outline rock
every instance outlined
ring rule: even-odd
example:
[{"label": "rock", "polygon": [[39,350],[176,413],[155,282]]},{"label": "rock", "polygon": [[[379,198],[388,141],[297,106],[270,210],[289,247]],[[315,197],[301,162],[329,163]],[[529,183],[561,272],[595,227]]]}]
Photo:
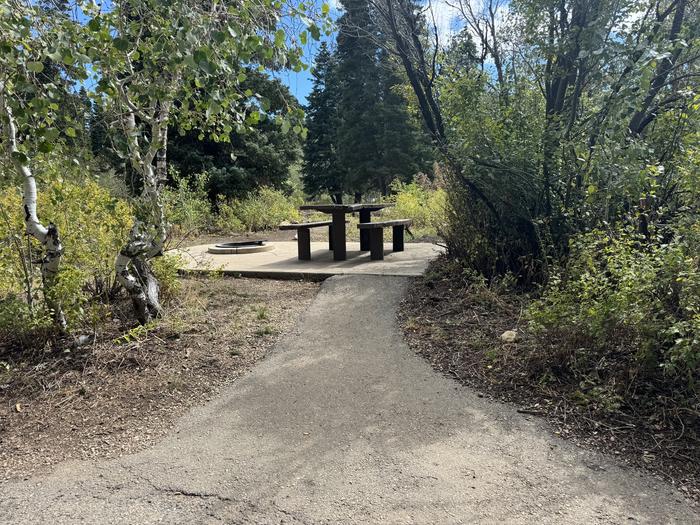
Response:
[{"label": "rock", "polygon": [[500,337],[501,341],[508,343],[512,343],[516,341],[518,339],[518,335],[516,331],[510,330],[503,332]]}]

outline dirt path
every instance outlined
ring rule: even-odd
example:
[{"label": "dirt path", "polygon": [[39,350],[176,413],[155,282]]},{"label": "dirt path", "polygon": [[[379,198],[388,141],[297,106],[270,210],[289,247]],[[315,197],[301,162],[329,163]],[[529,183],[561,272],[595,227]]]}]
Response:
[{"label": "dirt path", "polygon": [[624,469],[598,454],[581,450],[552,436],[539,422],[529,420],[509,407],[480,397],[431,370],[428,364],[408,351],[395,324],[395,311],[407,282],[400,278],[353,276],[328,279],[295,333],[284,338],[273,354],[211,403],[184,417],[173,433],[153,449],[119,460],[65,464],[49,477],[8,484],[0,489],[0,522],[173,523],[322,523],[355,522],[421,523],[509,522],[514,523],[587,523],[596,522],[699,523],[700,514],[667,485],[637,471]]}]

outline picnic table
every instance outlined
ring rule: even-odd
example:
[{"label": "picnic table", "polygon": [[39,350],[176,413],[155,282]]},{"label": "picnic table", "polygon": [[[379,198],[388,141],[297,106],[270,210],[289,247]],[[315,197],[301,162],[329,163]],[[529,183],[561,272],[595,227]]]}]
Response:
[{"label": "picnic table", "polygon": [[[346,240],[346,223],[345,214],[359,212],[359,219],[360,223],[367,223],[371,222],[371,213],[391,206],[391,204],[375,204],[357,203],[355,204],[310,204],[300,206],[299,210],[311,210],[329,214],[332,216],[331,241],[333,248],[333,254],[334,260],[341,261],[347,259]],[[370,244],[369,231],[360,229],[360,247],[361,251],[370,251]]]}]

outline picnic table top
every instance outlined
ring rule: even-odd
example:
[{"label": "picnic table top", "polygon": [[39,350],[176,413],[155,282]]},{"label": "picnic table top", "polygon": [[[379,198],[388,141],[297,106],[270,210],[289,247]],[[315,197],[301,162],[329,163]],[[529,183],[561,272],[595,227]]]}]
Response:
[{"label": "picnic table top", "polygon": [[306,204],[299,207],[300,210],[313,210],[327,213],[331,213],[339,211],[346,213],[350,213],[362,210],[378,211],[384,208],[393,206],[393,204],[387,203],[355,203],[351,204]]}]

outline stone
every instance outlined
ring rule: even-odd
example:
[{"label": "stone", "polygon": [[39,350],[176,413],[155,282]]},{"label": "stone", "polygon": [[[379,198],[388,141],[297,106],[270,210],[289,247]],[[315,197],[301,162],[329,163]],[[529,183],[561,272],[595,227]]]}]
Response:
[{"label": "stone", "polygon": [[516,331],[512,330],[508,330],[503,333],[500,337],[501,341],[508,343],[512,343],[516,341],[518,339],[518,335]]}]

